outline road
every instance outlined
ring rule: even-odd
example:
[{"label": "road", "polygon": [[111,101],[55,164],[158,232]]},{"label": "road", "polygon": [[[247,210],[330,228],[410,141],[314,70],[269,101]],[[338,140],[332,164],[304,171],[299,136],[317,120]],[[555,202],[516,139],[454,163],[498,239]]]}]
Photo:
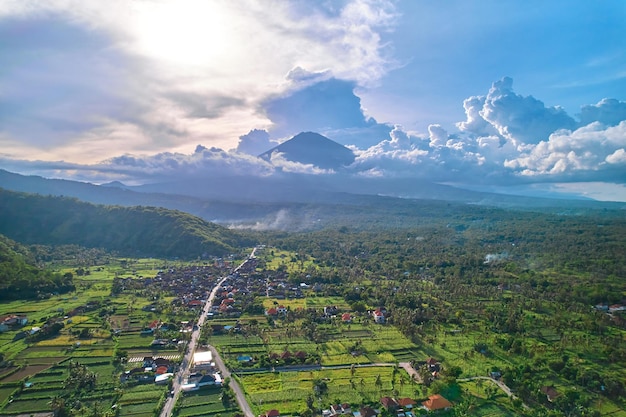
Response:
[{"label": "road", "polygon": [[230,371],[225,365],[222,359],[219,354],[213,346],[209,346],[212,353],[216,363],[221,373],[222,373],[223,379],[230,378],[230,382],[229,386],[233,391],[236,397],[237,402],[244,415],[247,417],[255,417],[255,416],[245,397],[245,395],[243,391],[235,379],[232,378]]},{"label": "road", "polygon": [[[216,283],[209,296],[206,302],[198,320],[196,330],[193,331],[179,370],[174,377],[172,389],[173,394],[167,398],[161,412],[160,417],[170,417],[178,396],[180,395],[182,382],[185,377],[189,373],[201,329],[211,308],[218,290],[229,276],[226,276]],[[234,380],[230,385],[237,396],[237,401],[244,412],[245,406],[250,411],[245,415],[249,417],[254,417],[240,388]],[[214,348],[210,347],[216,360],[221,362],[220,369],[224,378],[227,376],[224,370],[226,368]],[[255,247],[249,257],[237,267],[233,271],[233,273],[237,272],[248,260],[254,258],[257,247]]]}]

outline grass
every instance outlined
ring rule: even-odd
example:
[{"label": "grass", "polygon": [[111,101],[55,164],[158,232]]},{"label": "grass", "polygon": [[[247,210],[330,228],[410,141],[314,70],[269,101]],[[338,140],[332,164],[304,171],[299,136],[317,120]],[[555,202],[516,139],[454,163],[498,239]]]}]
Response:
[{"label": "grass", "polygon": [[50,411],[49,400],[51,399],[47,398],[45,399],[35,399],[21,400],[17,399],[5,406],[1,413],[5,414],[15,414],[28,413],[45,412]]}]

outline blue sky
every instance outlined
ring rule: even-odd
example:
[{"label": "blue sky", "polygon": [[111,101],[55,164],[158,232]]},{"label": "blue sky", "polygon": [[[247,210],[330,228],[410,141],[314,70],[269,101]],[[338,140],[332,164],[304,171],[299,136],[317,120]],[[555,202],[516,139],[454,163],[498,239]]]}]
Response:
[{"label": "blue sky", "polygon": [[357,160],[350,170],[353,175],[413,177],[477,188],[516,192],[553,191],[626,202],[626,3],[620,0],[591,1],[374,1],[271,1],[114,0],[108,1],[62,0],[52,1],[6,0],[0,3],[0,167],[17,172],[100,182],[116,179],[134,183],[179,175],[206,175],[231,169],[234,173],[269,175],[276,170],[330,174],[311,167],[295,167],[277,156],[270,164],[253,156],[302,131],[314,130],[356,150]]}]

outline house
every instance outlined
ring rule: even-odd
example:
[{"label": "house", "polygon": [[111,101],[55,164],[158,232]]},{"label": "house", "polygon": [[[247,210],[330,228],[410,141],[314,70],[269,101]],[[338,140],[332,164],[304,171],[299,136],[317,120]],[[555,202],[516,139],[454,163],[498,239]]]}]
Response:
[{"label": "house", "polygon": [[306,352],[302,351],[297,351],[294,353],[294,357],[301,361],[305,361],[307,357],[308,356]]},{"label": "house", "polygon": [[611,312],[620,311],[624,311],[626,310],[626,306],[619,304],[613,304],[608,307],[608,311]]},{"label": "house", "polygon": [[442,410],[446,410],[452,407],[452,405],[449,401],[439,394],[436,394],[428,397],[430,398],[426,401],[422,402],[424,408],[429,411]]},{"label": "house", "polygon": [[161,348],[165,347],[169,344],[169,340],[165,339],[154,339],[151,343],[150,347]]},{"label": "house", "polygon": [[270,410],[269,410],[264,414],[263,414],[258,417],[278,417],[280,416],[280,412],[278,410],[274,409]]},{"label": "house", "polygon": [[192,308],[199,307],[203,306],[204,303],[200,300],[194,299],[196,300],[193,300],[189,301],[187,305]]},{"label": "house", "polygon": [[378,412],[372,408],[368,406],[363,406],[365,407],[360,408],[359,412],[360,412],[361,417],[376,417],[378,414]]},{"label": "house", "polygon": [[352,319],[352,315],[349,313],[343,313],[341,317],[342,322],[345,323],[351,323]]},{"label": "house", "polygon": [[159,358],[155,358],[153,362],[155,366],[160,367],[160,366],[164,366],[168,367],[172,366],[172,362],[170,360],[160,357]]},{"label": "house", "polygon": [[277,309],[277,313],[280,314],[284,315],[287,314],[287,308],[283,305],[279,305]]},{"label": "house", "polygon": [[337,314],[338,312],[338,308],[335,306],[325,306],[323,310],[325,316],[332,316]]},{"label": "house", "polygon": [[331,405],[329,415],[337,415],[348,414],[352,414],[352,412],[349,404],[347,403],[342,403],[344,404],[339,404]]},{"label": "house", "polygon": [[556,398],[560,396],[560,394],[556,389],[554,386],[543,386],[540,388],[540,392],[546,395],[547,399],[549,402],[553,402]]},{"label": "house", "polygon": [[416,403],[413,399],[406,397],[405,398],[401,398],[397,400],[398,403],[400,407],[409,409],[413,408],[416,404]]},{"label": "house", "polygon": [[372,313],[375,323],[382,324],[384,324],[386,321],[385,315],[378,309]]},{"label": "house", "polygon": [[174,375],[173,373],[163,373],[156,376],[154,382],[158,385],[166,385],[169,381]]},{"label": "house", "polygon": [[382,404],[385,409],[391,412],[395,412],[395,410],[397,410],[399,406],[399,404],[395,399],[391,397],[385,396],[380,399],[381,404]]},{"label": "house", "polygon": [[266,311],[266,315],[271,316],[277,316],[278,314],[278,310],[275,308],[273,307],[267,310]]},{"label": "house", "polygon": [[432,357],[429,357],[426,361],[426,367],[427,365],[429,371],[432,372],[440,372],[441,368],[441,365],[438,360]]},{"label": "house", "polygon": [[18,315],[13,314],[1,317],[0,318],[0,332],[5,332],[13,328],[25,326],[28,322],[27,316],[23,315]]}]

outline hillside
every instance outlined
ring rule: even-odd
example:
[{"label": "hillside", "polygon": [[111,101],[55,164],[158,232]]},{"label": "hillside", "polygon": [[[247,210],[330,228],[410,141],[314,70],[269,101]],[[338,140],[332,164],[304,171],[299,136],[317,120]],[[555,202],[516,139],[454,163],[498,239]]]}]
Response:
[{"label": "hillside", "polygon": [[0,234],[0,300],[23,299],[28,299],[42,297],[52,293],[63,293],[75,289],[70,275],[62,275],[42,270],[28,261],[28,250],[19,244]]},{"label": "hillside", "polygon": [[70,198],[18,193],[0,189],[0,232],[17,241],[28,244],[75,244],[87,247],[98,247],[119,252],[128,256],[151,256],[178,257],[187,259],[215,255],[220,256],[235,251],[238,246],[246,243],[227,229],[183,212],[159,208],[139,206],[135,207],[105,206],[81,202]]}]

